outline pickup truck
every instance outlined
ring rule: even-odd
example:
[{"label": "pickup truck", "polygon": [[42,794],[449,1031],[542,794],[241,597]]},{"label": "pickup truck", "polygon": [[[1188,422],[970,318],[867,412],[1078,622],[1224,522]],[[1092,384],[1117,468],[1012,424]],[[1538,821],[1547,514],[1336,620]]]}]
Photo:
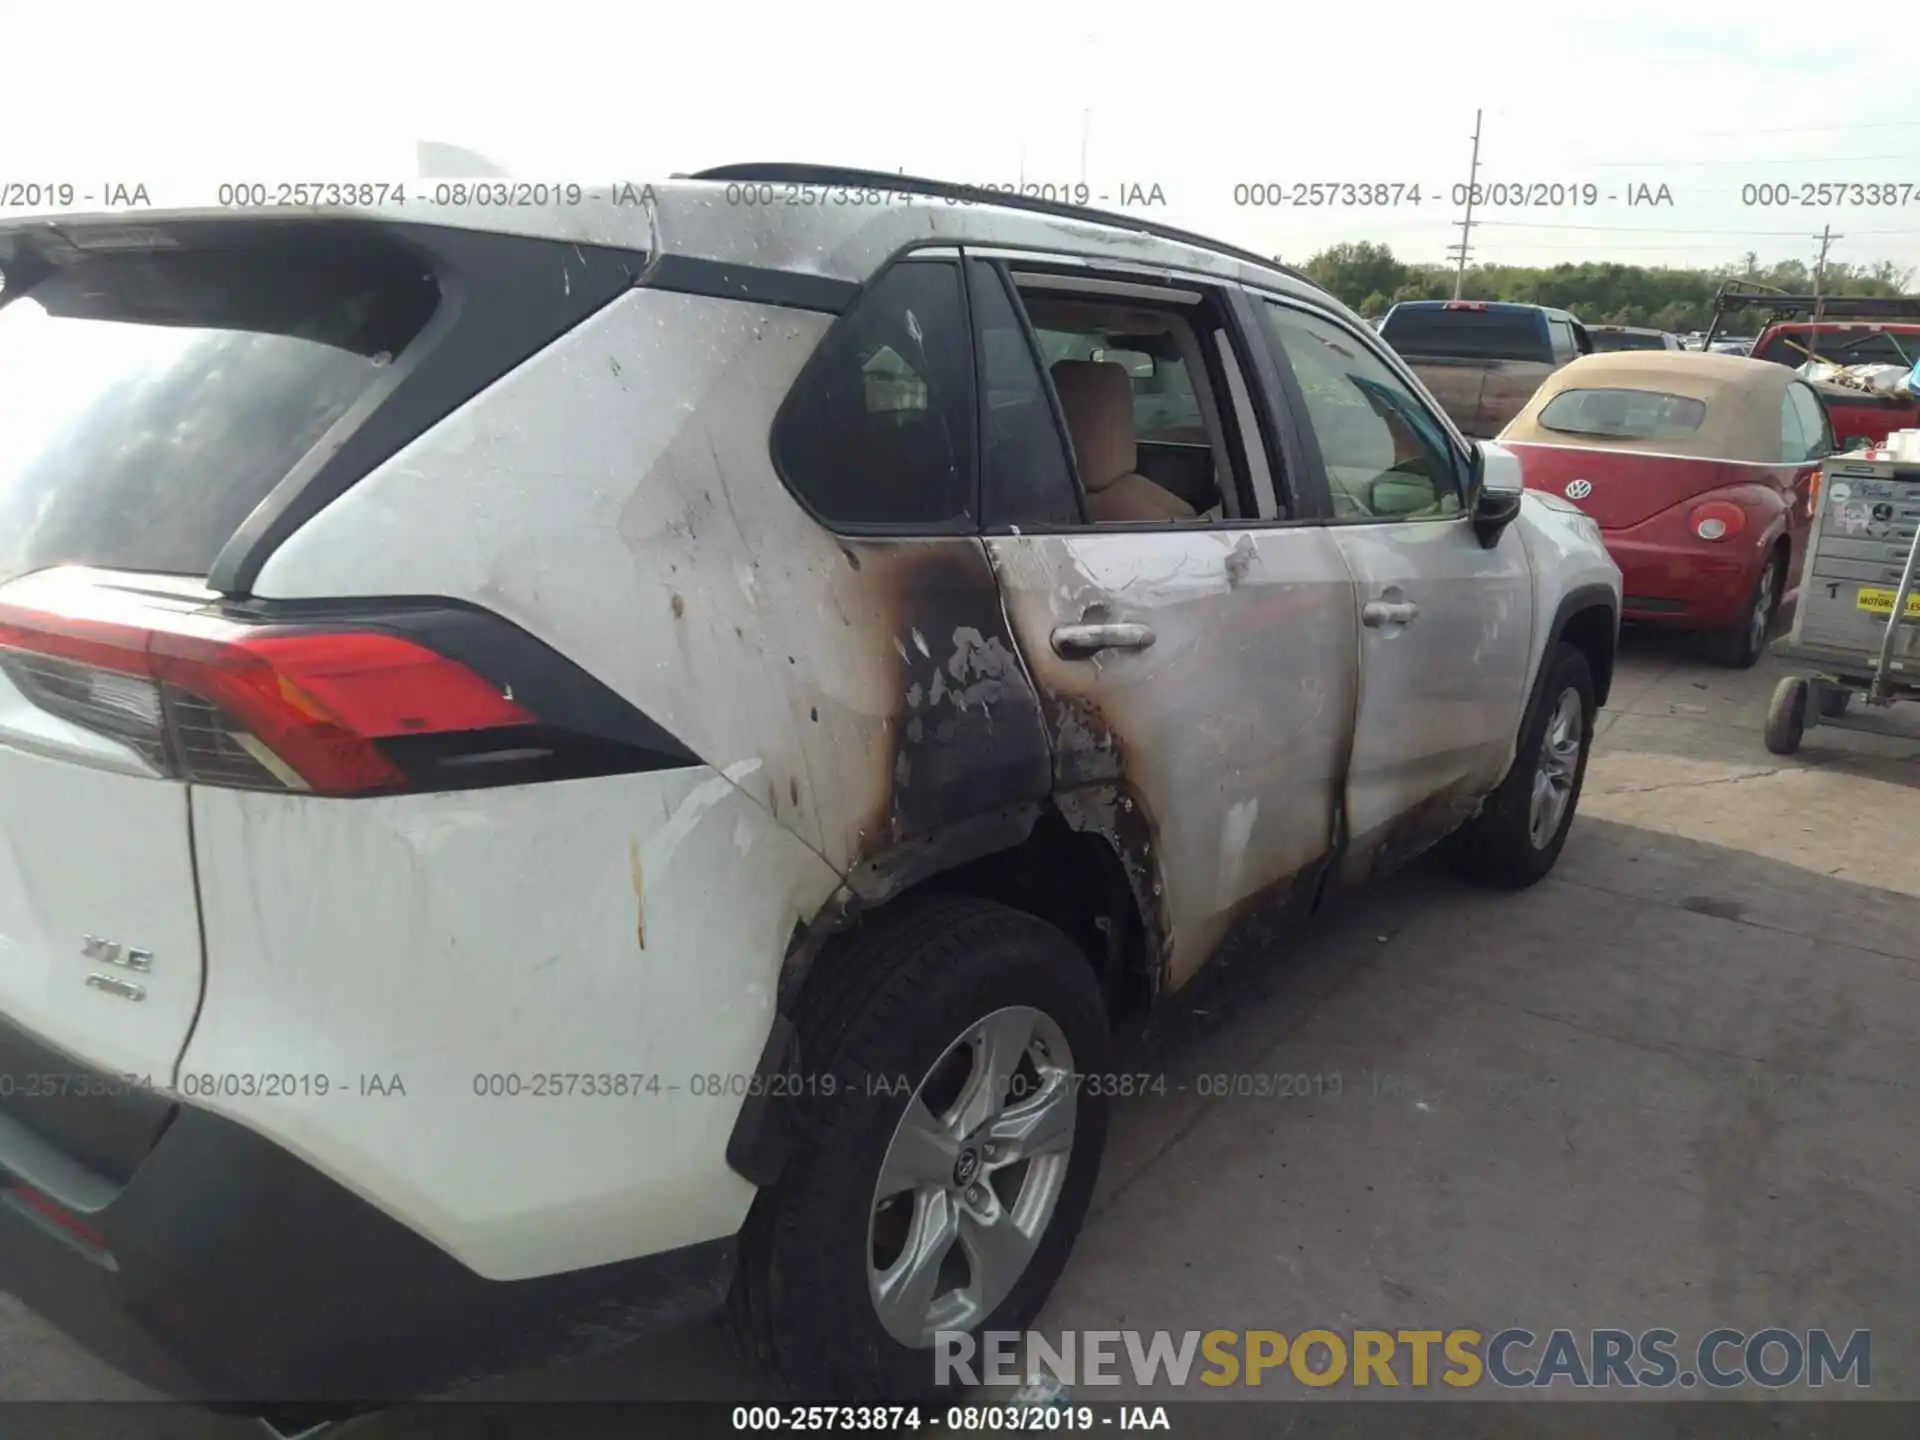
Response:
[{"label": "pickup truck", "polygon": [[1686,348],[1677,335],[1659,329],[1613,325],[1601,325],[1587,327],[1596,352],[1610,352],[1628,350],[1661,350],[1680,351]]},{"label": "pickup truck", "polygon": [[1438,402],[1470,438],[1493,438],[1518,414],[1542,382],[1561,366],[1594,349],[1586,328],[1569,312],[1530,304],[1474,301],[1406,301],[1392,307],[1381,329],[1382,338],[1406,360]]},{"label": "pickup truck", "polygon": [[[1761,312],[1768,320],[1749,351],[1753,358],[1795,368],[1815,359],[1839,366],[1894,365],[1910,368],[1920,357],[1920,297],[1875,297],[1790,295],[1729,281],[1716,298],[1710,343],[1719,337],[1721,317],[1751,310]],[[1906,391],[1869,389],[1843,380],[1814,381],[1814,388],[1825,406],[1841,451],[1877,446],[1892,431],[1920,426],[1920,401]]]}]

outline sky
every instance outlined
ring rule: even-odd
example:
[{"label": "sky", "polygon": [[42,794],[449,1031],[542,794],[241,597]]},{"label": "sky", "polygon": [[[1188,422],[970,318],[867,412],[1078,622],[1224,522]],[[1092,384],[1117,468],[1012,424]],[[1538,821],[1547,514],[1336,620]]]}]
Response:
[{"label": "sky", "polygon": [[[797,6],[488,6],[339,0],[300,11],[202,2],[94,13],[84,39],[63,9],[2,0],[8,129],[0,132],[0,183],[145,184],[156,203],[211,203],[221,181],[416,181],[422,139],[476,149],[519,178],[603,184],[746,160],[808,161],[906,171],[966,182],[1086,187],[1093,204],[1156,199],[1141,213],[1295,262],[1344,239],[1387,242],[1403,260],[1443,262],[1460,235],[1454,188],[1468,180],[1476,110],[1482,131],[1472,259],[1514,265],[1596,260],[1675,265],[1813,258],[1826,225],[1834,260],[1920,267],[1920,84],[1902,81],[1891,50],[1859,53],[1875,12],[1823,27],[1806,1],[1726,7],[1627,0],[1573,7],[1488,1],[1474,5],[1280,6],[1218,0],[1066,6],[983,0],[965,7],[856,3]],[[1261,204],[1317,182],[1401,187],[1386,205]]]}]

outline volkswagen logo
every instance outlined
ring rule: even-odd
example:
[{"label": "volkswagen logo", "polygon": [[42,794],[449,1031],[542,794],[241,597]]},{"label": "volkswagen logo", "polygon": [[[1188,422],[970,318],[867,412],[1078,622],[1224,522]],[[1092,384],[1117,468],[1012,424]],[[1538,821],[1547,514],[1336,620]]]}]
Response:
[{"label": "volkswagen logo", "polygon": [[1566,485],[1564,493],[1567,498],[1578,501],[1586,498],[1592,493],[1593,487],[1592,483],[1585,479],[1577,479]]}]

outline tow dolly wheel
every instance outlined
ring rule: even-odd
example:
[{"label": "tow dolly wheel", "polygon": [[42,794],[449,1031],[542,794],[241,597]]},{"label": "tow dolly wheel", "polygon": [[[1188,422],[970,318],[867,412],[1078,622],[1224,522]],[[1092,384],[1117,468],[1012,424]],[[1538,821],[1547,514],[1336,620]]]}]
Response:
[{"label": "tow dolly wheel", "polygon": [[1780,755],[1790,755],[1799,751],[1805,731],[1811,685],[1805,677],[1794,676],[1783,679],[1775,689],[1770,705],[1765,730],[1765,745],[1770,752]]}]

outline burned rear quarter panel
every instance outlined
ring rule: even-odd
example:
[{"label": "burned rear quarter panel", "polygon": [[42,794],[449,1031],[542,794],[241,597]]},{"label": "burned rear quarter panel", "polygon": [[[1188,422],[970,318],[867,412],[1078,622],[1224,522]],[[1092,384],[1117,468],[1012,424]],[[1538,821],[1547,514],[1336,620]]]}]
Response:
[{"label": "burned rear quarter panel", "polygon": [[819,526],[773,470],[768,439],[774,412],[832,321],[824,315],[641,288],[627,294],[395,456],[301,529],[266,564],[255,589],[266,597],[434,594],[469,600],[511,619],[584,666],[722,771],[753,761],[748,794],[872,897],[902,882],[896,847],[992,807],[1045,797],[1048,766],[1036,701],[1008,634],[993,573],[977,538],[843,538]]}]

